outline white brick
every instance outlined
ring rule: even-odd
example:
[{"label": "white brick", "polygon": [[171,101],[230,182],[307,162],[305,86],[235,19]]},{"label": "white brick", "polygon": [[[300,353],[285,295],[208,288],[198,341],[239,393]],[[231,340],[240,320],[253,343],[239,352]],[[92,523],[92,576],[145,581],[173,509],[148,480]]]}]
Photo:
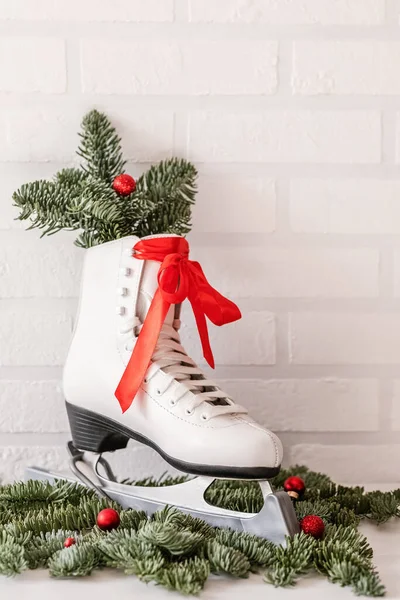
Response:
[{"label": "white brick", "polygon": [[385,14],[385,4],[383,0],[250,0],[189,0],[191,20],[200,22],[243,23],[264,23],[293,25],[294,24],[317,24],[326,25],[330,24],[347,25],[376,25],[384,22]]},{"label": "white brick", "polygon": [[33,432],[65,432],[69,431],[63,395],[59,381],[29,381],[1,380],[0,385],[0,431],[10,433]]},{"label": "white brick", "polygon": [[393,430],[400,431],[400,380],[395,380],[393,385],[394,389],[393,392],[392,404],[391,419],[391,426]]},{"label": "white brick", "polygon": [[0,119],[0,161],[41,161],[45,162],[53,160],[66,162],[75,158],[74,152],[78,145],[77,132],[79,128],[79,120],[64,111],[57,111],[50,108],[33,108],[19,109],[3,109]]},{"label": "white brick", "polygon": [[350,314],[320,313],[316,311],[312,313],[297,313],[290,316],[290,347],[291,362],[296,364],[395,364],[400,362],[400,314],[354,313]]},{"label": "white brick", "polygon": [[386,180],[344,180],[340,181],[311,179],[309,180],[292,180],[290,188],[290,217],[292,229],[297,232],[310,232],[354,234],[400,234],[400,181]]},{"label": "white brick", "polygon": [[399,249],[395,249],[393,253],[394,261],[393,259],[394,267],[393,265],[394,276],[393,274],[394,282],[393,280],[394,294],[397,298],[398,297],[400,296],[400,251]]},{"label": "white brick", "polygon": [[[251,311],[246,313],[242,319],[234,323],[218,328],[208,321],[209,327],[210,341],[216,365],[270,365],[275,363],[276,354],[275,347],[275,320],[274,315],[268,312]],[[189,355],[199,362],[204,363],[199,335],[189,305],[185,302],[182,320],[183,324],[182,331],[182,337],[183,343]]]},{"label": "white brick", "polygon": [[[36,161],[41,162],[54,161],[63,162],[76,161],[76,150],[79,143],[78,133],[82,116],[81,111],[67,112],[50,108],[3,109],[0,119],[0,161]],[[124,109],[117,111],[107,110],[107,114],[113,122],[122,138],[125,158],[137,161],[146,161],[159,160],[171,155],[173,144],[173,114],[165,112],[144,112]]]},{"label": "white brick", "polygon": [[265,426],[275,431],[374,431],[379,429],[379,389],[377,380],[354,380],[331,378],[327,379],[311,379],[233,380],[219,381],[221,388],[225,390],[240,404],[247,407],[254,418]]},{"label": "white brick", "polygon": [[348,94],[387,95],[398,95],[400,91],[400,81],[397,75],[400,68],[400,44],[396,42],[360,41],[342,41],[306,41],[296,42],[294,47],[292,87],[294,94],[309,95],[344,95]]},{"label": "white brick", "polygon": [[66,91],[66,70],[65,43],[62,39],[19,37],[7,38],[3,37],[0,41],[0,92],[26,92],[61,93]]},{"label": "white brick", "polygon": [[0,248],[0,298],[27,297],[72,297],[78,295],[81,268],[84,252],[72,245],[70,241],[65,244],[55,243],[53,238],[38,240],[32,235],[26,234],[25,243],[21,243],[20,239],[5,242]]},{"label": "white brick", "polygon": [[226,295],[237,298],[266,297],[322,297],[326,298],[355,297],[376,297],[379,293],[379,251],[370,249],[346,249],[304,248],[294,247],[290,248],[230,247],[206,248],[200,247],[192,250],[192,256],[201,263],[209,281]]},{"label": "white brick", "polygon": [[289,463],[294,464],[306,464],[310,469],[329,474],[335,482],[354,484],[354,482],[375,483],[394,481],[398,480],[398,467],[400,452],[400,445],[342,445],[299,444],[294,446],[291,450]]},{"label": "white brick", "polygon": [[63,365],[72,333],[72,318],[66,311],[48,303],[39,307],[35,303],[32,307],[29,302],[20,302],[15,304],[13,308],[1,308],[0,315],[0,366],[7,366],[44,366]]},{"label": "white brick", "polygon": [[101,21],[118,22],[160,22],[173,20],[173,0],[124,0],[86,0],[82,2],[78,0],[37,0],[11,0],[0,0],[0,19],[19,20],[36,20],[85,22],[90,21],[97,22]]},{"label": "white brick", "polygon": [[199,177],[199,191],[193,210],[193,231],[222,233],[231,232],[254,232],[267,233],[275,230],[276,216],[276,198],[275,181],[268,179],[253,177],[254,178],[226,175],[213,177],[211,176]]},{"label": "white brick", "polygon": [[65,446],[39,446],[0,446],[0,479],[1,483],[10,483],[14,481],[23,480],[25,477],[25,469],[29,466],[38,466],[47,469],[58,471],[62,471],[68,474],[70,474],[68,456]]},{"label": "white brick", "polygon": [[[83,90],[87,93],[112,94],[152,94],[159,95],[192,94],[196,95],[215,94],[269,94],[275,92],[277,85],[277,44],[273,42],[245,42],[241,41],[180,43],[162,42],[106,41],[93,39],[82,42],[82,52]],[[129,63],[129,73],[125,67]]]},{"label": "white brick", "polygon": [[191,158],[206,162],[257,162],[334,163],[380,163],[381,126],[379,113],[371,111],[353,111],[349,112],[337,111],[274,111],[258,113],[199,112],[191,113],[188,147]]},{"label": "white brick", "polygon": [[396,128],[396,133],[395,131],[396,139],[396,159],[397,163],[400,163],[400,113],[397,113]]}]

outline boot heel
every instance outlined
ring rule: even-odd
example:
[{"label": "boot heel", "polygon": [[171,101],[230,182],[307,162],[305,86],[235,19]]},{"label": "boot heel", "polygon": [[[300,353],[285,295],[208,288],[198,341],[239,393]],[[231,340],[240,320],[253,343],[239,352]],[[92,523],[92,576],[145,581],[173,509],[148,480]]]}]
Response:
[{"label": "boot heel", "polygon": [[99,453],[121,449],[126,447],[130,438],[118,430],[118,424],[108,418],[88,410],[66,402],[66,407],[72,436],[73,444],[77,449]]}]

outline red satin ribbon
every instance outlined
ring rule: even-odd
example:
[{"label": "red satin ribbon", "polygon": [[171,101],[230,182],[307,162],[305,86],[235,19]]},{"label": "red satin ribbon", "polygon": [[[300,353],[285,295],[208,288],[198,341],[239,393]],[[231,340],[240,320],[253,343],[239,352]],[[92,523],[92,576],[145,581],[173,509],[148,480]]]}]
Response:
[{"label": "red satin ribbon", "polygon": [[241,319],[240,309],[232,302],[217,292],[208,282],[199,263],[188,259],[189,253],[189,245],[183,237],[161,237],[141,240],[133,247],[136,259],[162,262],[158,274],[158,286],[139,336],[127,366],[115,393],[123,412],[129,408],[139,389],[151,360],[164,321],[171,305],[181,303],[187,298],[191,303],[200,337],[204,356],[208,364],[214,369],[214,360],[209,340],[206,317],[216,325],[220,326]]}]

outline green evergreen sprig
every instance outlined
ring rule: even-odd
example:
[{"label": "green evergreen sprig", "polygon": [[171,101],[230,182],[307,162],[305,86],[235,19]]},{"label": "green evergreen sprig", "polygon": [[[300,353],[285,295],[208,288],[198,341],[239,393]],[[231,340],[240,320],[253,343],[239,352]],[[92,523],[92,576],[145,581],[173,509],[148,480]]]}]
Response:
[{"label": "green evergreen sprig", "polygon": [[120,137],[106,115],[93,109],[82,120],[79,146],[77,153],[82,160],[81,168],[63,168],[50,181],[40,180],[22,185],[13,195],[13,204],[21,210],[18,219],[31,221],[29,229],[38,228],[42,230],[42,235],[51,235],[61,230],[79,230],[75,244],[85,248],[130,235],[143,236],[161,233],[187,234],[191,227],[191,207],[195,201],[197,172],[194,166],[186,160],[175,158],[165,160],[153,166],[138,178],[135,191],[125,197],[120,196],[112,187],[115,176],[123,173],[126,162],[123,157]]},{"label": "green evergreen sprig", "polygon": [[[365,493],[364,488],[337,486],[325,475],[298,466],[281,472],[272,483],[278,490],[289,475],[299,474],[307,483],[304,498],[295,505],[298,518],[311,514],[319,515],[326,524],[325,537],[318,541],[301,533],[288,540],[285,548],[251,534],[216,528],[173,507],[166,507],[149,518],[143,511],[119,509],[121,522],[119,528],[111,532],[101,531],[96,524],[97,513],[107,505],[118,509],[116,504],[96,497],[94,492],[79,485],[63,482],[52,484],[36,481],[0,486],[0,575],[13,576],[27,569],[47,568],[52,577],[76,577],[90,575],[95,569],[112,568],[185,594],[196,594],[201,591],[210,573],[224,573],[244,579],[252,572],[261,571],[266,582],[275,586],[293,586],[304,575],[314,572],[341,586],[350,586],[355,595],[376,597],[384,595],[385,590],[374,567],[372,550],[366,538],[356,529],[362,518],[381,523],[400,516],[400,491]],[[213,504],[246,512],[256,512],[261,509],[263,500],[259,487],[255,482],[216,480],[207,491],[207,500]],[[169,485],[184,481],[184,477],[172,478],[167,476],[158,480],[148,479],[136,482],[141,485]],[[77,544],[64,549],[64,540],[72,535]]]}]

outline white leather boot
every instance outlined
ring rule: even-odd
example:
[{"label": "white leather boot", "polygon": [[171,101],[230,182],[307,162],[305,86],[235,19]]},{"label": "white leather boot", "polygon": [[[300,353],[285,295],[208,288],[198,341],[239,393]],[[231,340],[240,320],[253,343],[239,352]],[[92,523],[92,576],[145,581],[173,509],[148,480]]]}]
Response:
[{"label": "white leather boot", "polygon": [[[176,468],[187,473],[242,479],[268,479],[279,473],[282,457],[282,447],[278,438],[249,417],[246,409],[238,405],[199,369],[181,345],[179,335],[179,304],[172,304],[162,317],[163,323],[149,364],[145,362],[145,373],[140,376],[140,358],[131,354],[139,339],[146,346],[145,336],[155,332],[152,321],[143,326],[157,291],[160,300],[159,286],[164,286],[164,298],[178,298],[179,294],[173,295],[171,287],[181,286],[185,275],[189,286],[195,284],[192,274],[190,262],[178,253],[168,256],[182,271],[173,270],[173,276],[165,286],[159,260],[144,260],[135,249],[141,240],[132,236],[94,247],[86,251],[80,301],[76,325],[64,372],[64,390],[74,446],[81,450],[100,452],[124,448],[131,437],[155,449],[165,460]],[[121,388],[131,394],[129,378],[132,373],[139,378],[139,388],[134,397],[121,399]],[[151,236],[141,241],[157,239],[186,241],[176,236]],[[222,304],[217,296],[215,309],[220,310]],[[180,301],[187,295],[187,290],[182,289]],[[117,385],[119,401],[115,396]],[[124,380],[118,385],[125,371]],[[196,292],[192,304],[196,304]]]}]

